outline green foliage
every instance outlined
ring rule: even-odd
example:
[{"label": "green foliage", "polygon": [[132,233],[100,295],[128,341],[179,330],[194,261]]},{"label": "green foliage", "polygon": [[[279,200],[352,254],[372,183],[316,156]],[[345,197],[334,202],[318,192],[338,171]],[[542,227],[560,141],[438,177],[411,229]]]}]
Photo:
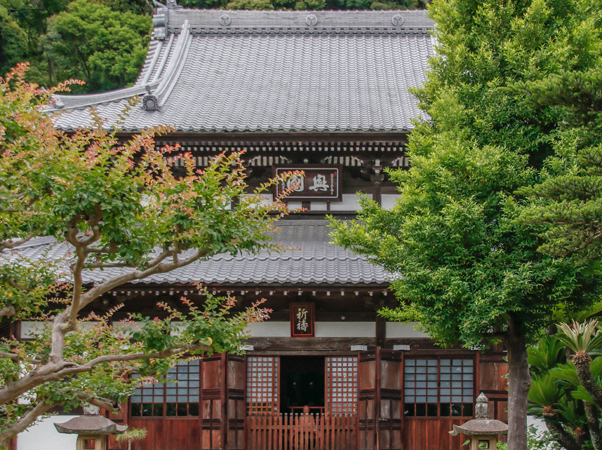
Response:
[{"label": "green foliage", "polygon": [[591,355],[598,355],[602,353],[602,334],[597,329],[598,324],[596,320],[592,320],[584,323],[573,322],[571,326],[565,323],[558,324],[561,332],[558,336],[562,343],[576,353],[581,352],[585,352]]},{"label": "green foliage", "polygon": [[[544,335],[538,343],[528,349],[528,360],[533,378],[529,394],[529,413],[544,420],[551,432],[550,439],[567,448],[599,448],[599,418],[601,414],[590,391],[591,387],[582,383],[583,378],[573,361],[581,351],[593,355],[598,354],[600,344],[595,337],[601,333],[596,330],[597,321],[587,320],[586,312],[581,314],[585,320],[582,324],[574,322],[570,328],[565,324],[559,324],[557,335]],[[586,362],[589,370],[589,379],[598,387],[602,387],[602,356]],[[599,304],[591,310],[598,310]]]},{"label": "green foliage", "polygon": [[522,325],[525,334],[537,338],[540,329],[548,324],[555,306],[566,302],[578,304],[588,301],[587,283],[596,284],[588,273],[566,261],[552,259],[537,252],[538,240],[536,229],[516,225],[514,220],[521,209],[512,196],[513,190],[533,180],[534,170],[528,166],[528,155],[511,153],[500,147],[480,146],[461,138],[468,131],[460,126],[466,114],[452,95],[445,95],[428,111],[437,126],[436,133],[429,134],[431,124],[420,124],[411,139],[412,170],[392,172],[391,178],[401,186],[402,197],[392,211],[385,211],[364,197],[361,223],[338,224],[333,235],[336,241],[346,246],[362,250],[390,271],[404,274],[393,285],[399,297],[404,303],[403,309],[383,312],[389,317],[404,320],[418,320],[431,335],[443,343],[463,342],[468,346],[483,344],[491,330],[501,331],[510,316]]},{"label": "green foliage", "polygon": [[[528,428],[527,440],[527,448],[530,450],[562,450],[562,448],[558,445],[549,432],[541,432],[533,425]],[[497,450],[508,450],[508,444],[505,442],[497,442]]]},{"label": "green foliage", "polygon": [[[530,450],[563,450],[558,445],[549,432],[540,432],[535,426],[531,425],[528,429],[527,440],[527,448]],[[508,450],[508,443],[504,442],[497,442],[497,450]]]},{"label": "green foliage", "polygon": [[337,223],[333,235],[336,242],[371,256],[374,262],[401,276],[393,284],[403,307],[383,312],[387,317],[400,320],[418,320],[430,335],[445,344],[461,341],[467,346],[483,344],[491,333],[502,333],[511,318],[528,339],[536,339],[541,329],[551,322],[554,309],[565,304],[569,310],[588,304],[596,291],[597,279],[591,271],[564,260],[556,260],[537,252],[542,227],[521,225],[516,220],[521,214],[521,199],[514,196],[515,190],[535,184],[543,161],[550,151],[548,134],[559,118],[552,110],[539,111],[499,89],[516,81],[542,77],[550,62],[547,42],[559,39],[568,23],[566,16],[570,3],[562,7],[553,2],[466,2],[450,0],[433,3],[430,11],[437,24],[438,53],[432,60],[428,83],[416,92],[431,120],[418,124],[410,136],[409,149],[412,168],[408,171],[391,171],[391,179],[398,184],[402,197],[392,211],[386,211],[364,197],[359,221],[351,224]]},{"label": "green foliage", "polygon": [[269,0],[235,0],[227,4],[227,9],[242,10],[273,10],[274,8],[272,4]]},{"label": "green foliage", "polygon": [[132,449],[131,448],[132,441],[140,440],[144,439],[147,435],[147,430],[143,428],[135,429],[137,428],[128,428],[125,432],[116,436],[117,442],[127,442],[128,446],[128,450]]},{"label": "green foliage", "polygon": [[546,160],[545,169],[537,185],[523,188],[520,192],[533,200],[530,207],[523,212],[520,219],[523,223],[552,225],[542,233],[544,241],[539,250],[548,254],[559,256],[573,255],[584,262],[600,260],[602,246],[600,242],[602,209],[602,81],[602,4],[598,1],[568,2],[572,7],[567,19],[567,25],[556,41],[550,45],[550,54],[554,60],[547,75],[538,80],[522,80],[509,87],[508,91],[518,95],[522,102],[537,111],[552,110],[561,117],[558,128],[549,138],[555,154]]},{"label": "green foliage", "polygon": [[[221,5],[228,9],[241,10],[279,10],[283,9],[306,10],[385,10],[414,9],[424,8],[427,3],[420,0],[392,0],[388,1],[360,0],[233,0],[225,5],[221,1]],[[183,0],[182,5],[189,7],[219,7],[221,0]]]},{"label": "green foliage", "polygon": [[92,91],[102,91],[124,86],[134,82],[144,61],[152,27],[152,22],[150,16],[141,16],[128,12],[124,13],[110,10],[107,6],[80,0],[69,4],[68,11],[60,13],[49,21],[48,32],[44,42],[47,52],[63,70],[66,77],[84,79]]},{"label": "green foliage", "polygon": [[[24,81],[26,66],[20,66],[0,82],[0,297],[0,317],[3,321],[22,320],[38,321],[38,330],[29,341],[0,340],[0,442],[5,442],[29,426],[55,404],[70,410],[89,402],[113,410],[147,377],[162,377],[181,357],[195,357],[216,352],[238,353],[248,324],[263,320],[268,312],[257,305],[234,314],[235,298],[215,298],[199,286],[189,288],[204,298],[200,303],[182,297],[180,304],[157,303],[160,318],[132,314],[119,322],[112,317],[123,305],[109,301],[110,309],[98,304],[102,295],[121,285],[179,268],[216,254],[280,250],[269,238],[277,219],[288,212],[283,202],[262,204],[262,193],[281,180],[270,180],[249,194],[241,154],[219,155],[203,170],[197,170],[190,154],[181,156],[185,174],[175,177],[165,154],[175,149],[156,149],[152,136],[169,131],[166,127],[145,131],[128,142],[120,144],[115,135],[96,128],[65,135],[53,127],[53,118],[43,113],[49,94]],[[26,260],[14,248],[39,237],[54,238],[58,244],[70,245],[74,253],[50,263],[44,259]],[[104,272],[104,281],[92,286],[84,282],[85,275],[111,268],[118,271]],[[144,378],[128,377],[135,370]]]}]

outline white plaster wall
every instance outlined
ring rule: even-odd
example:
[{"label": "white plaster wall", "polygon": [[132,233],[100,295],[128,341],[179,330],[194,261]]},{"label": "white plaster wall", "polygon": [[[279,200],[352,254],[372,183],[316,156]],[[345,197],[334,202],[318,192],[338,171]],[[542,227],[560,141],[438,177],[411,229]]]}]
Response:
[{"label": "white plaster wall", "polygon": [[343,338],[347,337],[368,338],[374,338],[376,334],[375,322],[316,322],[315,327],[315,337],[338,337]]},{"label": "white plaster wall", "polygon": [[30,339],[34,337],[37,333],[41,332],[46,325],[49,325],[45,322],[33,321],[22,321],[20,324],[20,339]]},{"label": "white plaster wall", "polygon": [[296,210],[302,209],[302,202],[290,202],[290,201],[286,203],[288,207],[291,211]]},{"label": "white plaster wall", "polygon": [[18,435],[17,442],[17,450],[75,450],[77,437],[76,435],[64,434],[57,433],[53,423],[62,423],[78,416],[71,416],[61,415],[59,416],[51,416],[43,420],[26,431]]},{"label": "white plaster wall", "polygon": [[311,202],[310,205],[310,210],[313,211],[327,211],[327,203],[325,202]]},{"label": "white plaster wall", "polygon": [[[356,194],[342,194],[342,202],[330,202],[330,211],[356,211],[360,209],[359,198]],[[368,198],[372,198],[372,194],[368,194]]]},{"label": "white plaster wall", "polygon": [[398,194],[382,194],[381,197],[381,205],[383,209],[387,210],[391,210],[395,206],[396,202],[401,196]]},{"label": "white plaster wall", "polygon": [[429,338],[428,334],[426,334],[415,329],[418,323],[412,322],[407,323],[393,322],[386,322],[386,338]]},{"label": "white plaster wall", "polygon": [[247,330],[251,337],[290,337],[290,322],[261,322],[259,323],[253,323],[248,326]]},{"label": "white plaster wall", "polygon": [[533,416],[528,416],[527,419],[527,425],[529,426],[533,426],[537,429],[538,433],[542,433],[548,431],[547,427],[544,420]]},{"label": "white plaster wall", "polygon": [[[315,337],[358,337],[375,338],[375,322],[315,322]],[[248,330],[252,338],[268,337],[290,337],[290,322],[262,322],[249,325]]]}]

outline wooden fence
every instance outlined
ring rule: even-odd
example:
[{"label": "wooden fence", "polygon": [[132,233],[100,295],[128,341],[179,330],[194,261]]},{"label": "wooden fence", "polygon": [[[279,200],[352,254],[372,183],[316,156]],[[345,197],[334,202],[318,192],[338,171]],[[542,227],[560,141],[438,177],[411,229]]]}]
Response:
[{"label": "wooden fence", "polygon": [[357,421],[355,416],[347,415],[315,414],[277,414],[267,415],[247,416],[247,436],[248,450],[350,450],[355,448],[355,428]]}]

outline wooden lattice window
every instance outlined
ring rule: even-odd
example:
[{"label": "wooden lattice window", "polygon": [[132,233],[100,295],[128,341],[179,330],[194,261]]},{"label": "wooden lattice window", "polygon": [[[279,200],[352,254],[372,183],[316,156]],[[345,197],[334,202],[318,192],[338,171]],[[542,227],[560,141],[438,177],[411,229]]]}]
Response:
[{"label": "wooden lattice window", "polygon": [[[198,359],[179,364],[170,369],[167,375],[167,382],[147,383],[136,389],[131,399],[130,410],[131,416],[154,417],[199,416],[199,388],[200,368]],[[135,373],[133,377],[138,377]]]},{"label": "wooden lattice window", "polygon": [[413,417],[469,417],[473,416],[474,390],[474,360],[468,359],[424,358],[426,359],[406,359],[404,363],[404,411],[406,416]]},{"label": "wooden lattice window", "polygon": [[326,411],[330,413],[343,414],[356,414],[357,406],[358,374],[358,364],[357,357],[326,357]]},{"label": "wooden lattice window", "polygon": [[247,357],[247,407],[249,415],[272,413],[278,413],[279,409],[279,357]]}]

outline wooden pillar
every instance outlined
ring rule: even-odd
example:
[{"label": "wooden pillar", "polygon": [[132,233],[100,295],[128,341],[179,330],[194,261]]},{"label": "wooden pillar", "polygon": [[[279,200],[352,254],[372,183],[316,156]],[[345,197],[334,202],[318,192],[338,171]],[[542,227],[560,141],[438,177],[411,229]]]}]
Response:
[{"label": "wooden pillar", "polygon": [[381,396],[381,348],[377,345],[376,352],[376,371],[375,394],[374,413],[375,443],[374,450],[381,450],[380,431],[380,426]]},{"label": "wooden pillar", "polygon": [[386,319],[378,315],[377,316],[375,324],[376,328],[376,343],[377,347],[386,348]]}]

